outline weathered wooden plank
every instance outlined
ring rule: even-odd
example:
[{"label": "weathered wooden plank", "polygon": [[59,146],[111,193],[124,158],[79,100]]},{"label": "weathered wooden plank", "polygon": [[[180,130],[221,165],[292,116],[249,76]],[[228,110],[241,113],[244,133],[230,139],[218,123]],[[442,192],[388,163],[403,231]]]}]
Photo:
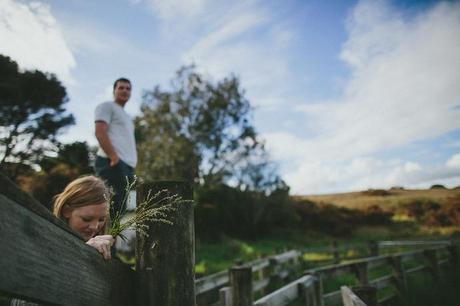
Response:
[{"label": "weathered wooden plank", "polygon": [[372,280],[370,283],[370,284],[378,288],[379,290],[393,285],[394,277],[393,275],[388,275]]},{"label": "weathered wooden plank", "polygon": [[0,290],[21,298],[42,303],[73,305],[135,305],[134,294],[135,279],[133,270],[115,260],[105,261],[97,251],[79,239],[25,208],[2,195],[0,195],[0,260]]},{"label": "weathered wooden plank", "polygon": [[252,285],[252,272],[250,267],[244,266],[234,266],[229,270],[230,286],[232,294],[232,306],[248,306],[252,305],[252,296],[253,292]]},{"label": "weathered wooden plank", "polygon": [[375,259],[371,261],[368,262],[368,268],[371,269],[377,268],[383,266],[387,264],[387,262],[388,256],[377,256],[379,257],[374,257]]},{"label": "weathered wooden plank", "polygon": [[0,173],[0,178],[1,194],[5,196],[14,202],[33,212],[38,216],[45,219],[71,234],[81,239],[81,237],[70,229],[63,221],[57,218],[44,206],[34,198],[25,192],[19,189],[17,185],[12,182],[1,170]]},{"label": "weathered wooden plank", "polygon": [[366,306],[366,304],[357,296],[353,293],[351,289],[346,286],[342,286],[341,289],[342,298],[344,306]]},{"label": "weathered wooden plank", "polygon": [[440,265],[438,266],[444,265],[448,263],[450,263],[450,259],[440,259],[438,264]]},{"label": "weathered wooden plank", "polygon": [[[193,206],[190,202],[176,206],[171,216],[172,225],[159,222],[151,223],[147,235],[136,234],[136,276],[138,280],[137,294],[139,303],[143,305],[180,306],[184,305],[191,306],[196,304],[194,271],[195,261],[194,227]],[[154,183],[144,184],[137,187],[138,193],[137,197],[138,201],[143,201],[150,192],[154,194],[163,190],[167,190],[169,195],[178,195],[185,200],[192,200],[192,188],[190,183],[181,181],[159,181]]]},{"label": "weathered wooden plank", "polygon": [[270,258],[278,264],[282,264],[299,257],[302,254],[298,251],[296,250],[292,250],[278,255],[271,256]]},{"label": "weathered wooden plank", "polygon": [[268,278],[264,279],[258,281],[255,281],[253,285],[253,291],[256,292],[261,290],[267,287],[270,283],[270,279]]},{"label": "weathered wooden plank", "polygon": [[353,271],[357,278],[359,283],[362,285],[366,285],[369,283],[368,274],[368,266],[367,268],[368,262],[361,262],[363,263],[358,263],[353,265]]},{"label": "weathered wooden plank", "polygon": [[311,269],[304,271],[304,274],[315,273],[321,275],[322,278],[325,279],[338,276],[349,273],[352,273],[352,265],[350,264],[340,264],[338,265],[330,265],[314,269]]},{"label": "weathered wooden plank", "polygon": [[257,262],[251,263],[248,264],[251,266],[252,272],[256,272],[263,269],[267,268],[269,265],[269,261],[268,259],[264,259]]},{"label": "weathered wooden plank", "polygon": [[406,270],[406,274],[411,274],[427,270],[429,270],[429,267],[424,265],[419,265],[419,266]]},{"label": "weathered wooden plank", "polygon": [[217,305],[224,306],[232,306],[232,299],[231,288],[229,287],[224,287],[219,290],[219,304]]},{"label": "weathered wooden plank", "polygon": [[430,240],[426,241],[382,241],[378,242],[378,246],[381,247],[394,247],[401,246],[405,247],[414,246],[422,246],[433,245],[446,246],[451,245],[451,241],[446,240],[428,241]]},{"label": "weathered wooden plank", "polygon": [[438,261],[437,254],[436,250],[432,249],[427,249],[429,250],[424,250],[424,254],[429,264],[429,268],[434,279],[439,279],[440,274],[439,265]]},{"label": "weathered wooden plank", "polygon": [[296,299],[300,296],[299,292],[298,285],[303,283],[306,286],[313,286],[314,278],[309,275],[301,278],[273,292],[268,295],[263,297],[255,302],[254,302],[253,306],[279,306],[286,305]]},{"label": "weathered wooden plank", "polygon": [[200,294],[210,290],[216,289],[221,286],[227,284],[228,284],[229,280],[228,271],[225,270],[196,280],[195,283],[195,292],[196,294]]}]

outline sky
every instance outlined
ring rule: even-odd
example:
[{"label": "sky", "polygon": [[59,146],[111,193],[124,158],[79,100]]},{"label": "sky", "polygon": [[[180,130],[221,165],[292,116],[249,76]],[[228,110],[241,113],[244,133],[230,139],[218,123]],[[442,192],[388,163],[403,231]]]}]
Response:
[{"label": "sky", "polygon": [[359,0],[351,1],[290,0],[284,1],[258,0],[238,1],[204,0],[42,0],[38,1],[0,0],[0,53],[16,60],[22,69],[37,69],[56,74],[66,87],[70,99],[66,107],[76,118],[76,124],[65,131],[60,137],[63,142],[84,141],[95,146],[93,114],[97,104],[111,99],[113,81],[120,76],[127,77],[133,82],[133,94],[125,109],[133,117],[138,114],[143,92],[159,85],[166,89],[178,68],[193,63],[210,79],[216,81],[232,74],[239,77],[246,96],[254,108],[254,123],[281,175],[291,188],[291,194],[322,194],[401,186],[405,188],[428,188],[434,184],[443,184],[448,187],[460,186],[460,1]]}]

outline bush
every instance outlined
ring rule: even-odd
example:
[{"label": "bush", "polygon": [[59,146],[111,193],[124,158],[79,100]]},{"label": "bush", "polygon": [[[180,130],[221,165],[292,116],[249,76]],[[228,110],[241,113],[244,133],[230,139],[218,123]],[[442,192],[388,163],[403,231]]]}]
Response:
[{"label": "bush", "polygon": [[360,222],[364,225],[387,225],[391,223],[394,213],[390,211],[384,211],[380,206],[376,205],[374,205],[367,207],[363,212],[362,221]]},{"label": "bush", "polygon": [[307,200],[299,200],[293,204],[294,210],[300,219],[299,226],[303,229],[315,230],[335,236],[348,236],[359,226],[364,225],[368,225],[372,226],[377,225],[386,225],[391,223],[392,221],[393,212],[384,211],[378,205],[370,206],[365,211],[340,207],[330,204],[320,204]]},{"label": "bush", "polygon": [[382,189],[369,189],[369,190],[361,192],[362,194],[370,196],[387,196],[392,195],[392,193],[386,190]]},{"label": "bush", "polygon": [[431,199],[417,199],[403,205],[405,211],[408,216],[413,217],[417,221],[423,224],[433,226],[460,226],[460,195],[456,195],[456,196],[448,198],[445,203],[441,204]]},{"label": "bush", "polygon": [[211,240],[219,240],[223,235],[239,238],[256,239],[267,234],[274,228],[291,224],[296,222],[296,217],[292,209],[289,204],[288,189],[278,189],[267,195],[260,192],[250,191],[245,191],[222,184],[211,186],[200,186],[196,189],[196,193],[195,197],[197,204],[195,211],[195,226],[198,237],[202,239]]},{"label": "bush", "polygon": [[431,186],[430,189],[448,189],[443,185],[439,184],[435,184]]},{"label": "bush", "polygon": [[337,206],[329,204],[317,204],[308,200],[302,200],[293,204],[293,208],[300,219],[299,226],[303,229],[315,230],[336,236],[349,236],[354,228],[355,222],[353,222],[353,215],[349,209],[337,207]]}]

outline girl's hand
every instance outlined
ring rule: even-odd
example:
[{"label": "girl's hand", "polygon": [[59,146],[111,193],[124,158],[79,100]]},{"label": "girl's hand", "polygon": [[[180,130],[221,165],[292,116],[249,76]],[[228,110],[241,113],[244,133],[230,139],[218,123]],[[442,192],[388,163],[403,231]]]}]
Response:
[{"label": "girl's hand", "polygon": [[115,240],[111,235],[100,235],[90,239],[85,243],[95,248],[96,249],[103,255],[104,259],[108,260],[111,259],[111,253],[110,249],[113,244],[114,244]]}]

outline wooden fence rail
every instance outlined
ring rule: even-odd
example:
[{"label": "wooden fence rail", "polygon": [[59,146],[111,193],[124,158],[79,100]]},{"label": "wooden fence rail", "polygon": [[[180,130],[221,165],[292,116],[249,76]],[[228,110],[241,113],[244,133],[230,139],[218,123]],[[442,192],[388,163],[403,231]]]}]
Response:
[{"label": "wooden fence rail", "polygon": [[342,286],[341,289],[341,293],[343,301],[343,305],[346,306],[367,306],[350,288],[346,286]]}]

